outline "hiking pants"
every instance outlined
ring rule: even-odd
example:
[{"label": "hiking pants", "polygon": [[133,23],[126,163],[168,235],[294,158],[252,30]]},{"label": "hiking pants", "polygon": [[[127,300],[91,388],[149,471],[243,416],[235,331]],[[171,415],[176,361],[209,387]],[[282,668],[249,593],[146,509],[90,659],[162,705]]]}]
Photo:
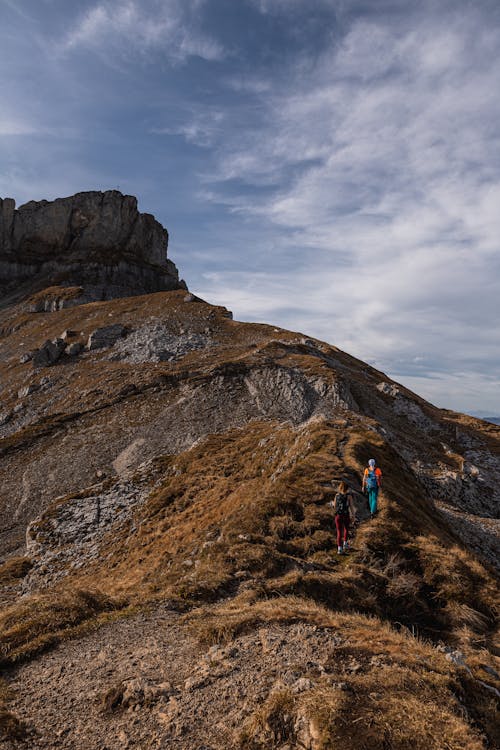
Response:
[{"label": "hiking pants", "polygon": [[378,487],[375,489],[368,489],[368,499],[370,510],[370,511],[373,515],[377,510]]},{"label": "hiking pants", "polygon": [[350,518],[348,513],[346,514],[335,514],[335,520],[337,532],[337,545],[338,547],[342,546],[342,541],[347,541],[349,528]]}]

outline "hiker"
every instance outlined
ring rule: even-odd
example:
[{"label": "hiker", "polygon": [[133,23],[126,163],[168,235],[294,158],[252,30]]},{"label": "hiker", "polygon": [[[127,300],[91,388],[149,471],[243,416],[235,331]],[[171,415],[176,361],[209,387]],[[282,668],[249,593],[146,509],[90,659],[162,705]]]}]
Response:
[{"label": "hiker", "polygon": [[380,468],[376,467],[376,461],[372,457],[368,462],[368,466],[364,471],[362,487],[362,491],[367,493],[370,513],[372,520],[377,513],[378,507],[377,509],[378,491],[381,486],[382,474]]},{"label": "hiker", "polygon": [[335,521],[337,533],[337,554],[342,554],[348,551],[349,547],[348,542],[348,537],[350,522],[355,523],[356,515],[352,494],[345,482],[341,480],[338,491],[332,503],[331,502],[335,516]]}]

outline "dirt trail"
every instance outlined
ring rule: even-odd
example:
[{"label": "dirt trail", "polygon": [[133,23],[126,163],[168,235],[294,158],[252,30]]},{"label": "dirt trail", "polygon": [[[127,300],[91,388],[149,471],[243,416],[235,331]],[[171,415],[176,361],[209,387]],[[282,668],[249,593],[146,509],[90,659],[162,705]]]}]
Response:
[{"label": "dirt trail", "polygon": [[[270,625],[236,639],[227,647],[201,647],[177,614],[162,608],[150,614],[142,614],[116,622],[78,640],[64,643],[54,650],[21,667],[11,675],[10,683],[16,697],[11,707],[30,727],[30,735],[25,748],[59,748],[69,750],[115,750],[127,748],[170,748],[206,750],[234,746],[243,722],[267,696],[275,684],[292,685],[298,691],[309,686],[310,674],[321,675],[341,640],[329,631],[303,624],[286,626]],[[110,712],[103,707],[103,696],[123,681],[128,686],[127,707]],[[11,750],[11,744],[0,742],[0,747]],[[300,682],[307,673],[306,683]]]}]

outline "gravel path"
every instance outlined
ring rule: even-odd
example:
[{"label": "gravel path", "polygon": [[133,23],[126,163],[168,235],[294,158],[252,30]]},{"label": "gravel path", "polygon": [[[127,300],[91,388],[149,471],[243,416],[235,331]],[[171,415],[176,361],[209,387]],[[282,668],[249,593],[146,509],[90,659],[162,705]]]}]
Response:
[{"label": "gravel path", "polygon": [[[173,748],[181,750],[214,750],[236,746],[236,738],[244,720],[267,696],[276,683],[292,686],[296,692],[311,687],[311,681],[303,676],[315,671],[319,676],[341,640],[328,631],[304,624],[266,626],[236,639],[227,647],[201,647],[176,613],[160,608],[156,612],[118,621],[76,641],[69,641],[17,670],[9,679],[16,697],[10,708],[28,724],[31,734],[25,747],[35,750],[51,748],[70,750],[122,750],[130,748]],[[111,712],[104,707],[104,695],[121,684],[124,688],[121,707]],[[0,742],[0,747],[10,749],[11,745]]]}]

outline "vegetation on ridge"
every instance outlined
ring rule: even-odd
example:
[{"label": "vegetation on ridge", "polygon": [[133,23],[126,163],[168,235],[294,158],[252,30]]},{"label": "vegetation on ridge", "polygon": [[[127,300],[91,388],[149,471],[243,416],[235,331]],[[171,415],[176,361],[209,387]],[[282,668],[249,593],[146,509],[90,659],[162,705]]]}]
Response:
[{"label": "vegetation on ridge", "polygon": [[[30,348],[47,328],[55,336],[63,326],[86,334],[96,325],[159,316],[164,305],[171,329],[181,331],[187,317],[198,332],[209,326],[215,345],[200,353],[189,353],[179,362],[147,363],[138,368],[88,352],[78,364],[66,361],[56,373],[50,399],[39,390],[32,397],[40,400],[37,416],[1,441],[6,479],[29,446],[33,463],[45,454],[67,484],[59,498],[43,509],[32,529],[32,537],[49,556],[14,557],[0,566],[0,583],[7,597],[16,595],[23,577],[34,592],[0,610],[0,659],[9,674],[47,649],[107,623],[111,633],[122,615],[166,607],[203,649],[277,629],[285,640],[292,628],[303,625],[329,643],[321,671],[297,660],[297,671],[312,685],[294,693],[290,685],[276,685],[242,721],[237,741],[242,749],[280,748],[285,743],[326,750],[344,741],[359,749],[428,748],[432,750],[492,747],[499,742],[495,720],[498,661],[498,591],[494,573],[468,550],[437,512],[431,494],[403,456],[414,447],[430,464],[442,461],[451,472],[459,465],[458,417],[444,415],[416,398],[423,420],[441,419],[421,450],[422,432],[408,430],[408,419],[392,411],[391,400],[376,389],[381,375],[331,346],[312,346],[294,334],[261,326],[232,323],[218,310],[197,302],[184,305],[180,292],[90,305],[21,321],[23,330],[4,331],[6,337],[23,335]],[[197,393],[214,381],[239,385],[255,372],[281,377],[297,374],[326,389],[344,384],[361,409],[349,410],[342,404],[324,415],[281,418],[276,396],[270,397],[272,415],[245,415],[240,426],[187,435],[188,450],[156,451],[153,459],[123,473],[103,472],[99,450],[111,462],[137,434],[153,440],[143,424],[185,397],[186,387]],[[351,555],[338,558],[331,507],[332,480],[345,479],[356,490],[368,456],[374,456],[385,471],[380,514],[368,523],[364,497],[356,495],[359,519]],[[121,481],[146,488],[143,498],[120,520],[84,533],[73,558],[64,555],[71,543],[50,536],[69,508],[85,509],[85,500],[110,491]],[[17,361],[7,369],[7,394],[14,409],[22,369]],[[18,731],[5,694],[0,706],[5,713],[5,733]],[[493,454],[498,448],[498,432],[487,430],[485,440]],[[58,464],[68,445],[72,446],[75,465]],[[215,409],[212,402],[198,399],[196,411]],[[386,412],[390,417],[386,431],[378,429]],[[107,456],[107,442],[116,434],[119,438]],[[44,453],[60,442],[60,452]],[[285,395],[292,401],[298,396],[293,389]]]}]

